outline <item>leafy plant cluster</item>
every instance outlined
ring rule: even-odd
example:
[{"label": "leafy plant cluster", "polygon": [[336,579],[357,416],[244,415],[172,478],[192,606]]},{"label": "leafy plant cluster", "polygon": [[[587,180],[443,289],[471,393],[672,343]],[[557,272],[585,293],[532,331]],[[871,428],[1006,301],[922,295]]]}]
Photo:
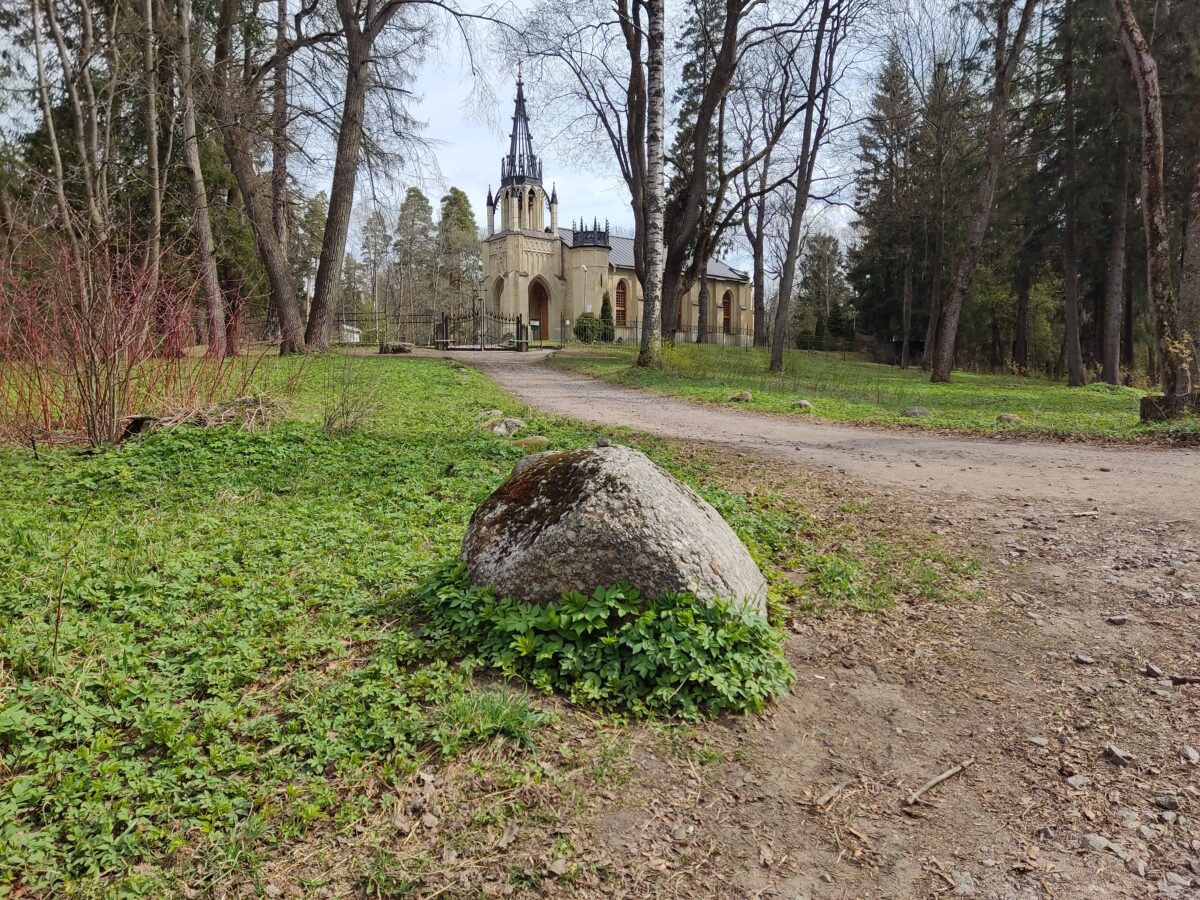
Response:
[{"label": "leafy plant cluster", "polygon": [[420,603],[430,619],[429,633],[434,639],[466,649],[485,664],[527,679],[540,690],[559,689],[576,701],[630,709],[639,714],[667,714],[695,720],[724,712],[756,712],[790,686],[794,675],[783,654],[784,636],[763,618],[735,610],[723,602],[708,603],[687,592],[646,600],[629,584],[596,589],[592,596],[570,591],[559,600],[541,607],[496,595],[491,589],[471,585],[465,565],[456,561],[442,565],[419,592]]}]

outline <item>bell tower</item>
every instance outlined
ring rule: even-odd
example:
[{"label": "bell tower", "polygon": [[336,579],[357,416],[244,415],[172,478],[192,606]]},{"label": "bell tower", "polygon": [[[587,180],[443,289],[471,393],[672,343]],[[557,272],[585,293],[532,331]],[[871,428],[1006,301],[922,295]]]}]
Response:
[{"label": "bell tower", "polygon": [[[542,182],[542,161],[534,152],[525,100],[523,78],[519,71],[508,154],[501,159],[500,188],[493,198],[489,188],[488,207],[489,236],[499,233],[528,231],[541,232],[545,231],[547,198]],[[552,219],[557,219],[556,195],[551,209]]]}]

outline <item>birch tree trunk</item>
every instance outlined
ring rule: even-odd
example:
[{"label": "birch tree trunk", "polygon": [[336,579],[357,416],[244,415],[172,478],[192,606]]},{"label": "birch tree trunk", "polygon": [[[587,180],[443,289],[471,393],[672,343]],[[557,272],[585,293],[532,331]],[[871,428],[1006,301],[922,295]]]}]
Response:
[{"label": "birch tree trunk", "polygon": [[208,332],[208,355],[219,360],[226,355],[226,327],[224,301],[219,282],[208,205],[208,197],[200,157],[195,113],[194,70],[190,37],[191,0],[178,0],[178,59],[180,86],[180,106],[184,156],[188,170],[193,203],[195,207],[194,224],[196,231],[201,279],[205,297]]},{"label": "birch tree trunk", "polygon": [[147,178],[150,194],[150,218],[146,262],[152,288],[156,289],[158,284],[161,250],[162,216],[162,188],[160,179],[158,143],[159,132],[157,102],[157,67],[156,36],[153,0],[143,0],[142,12],[144,29],[143,66],[145,97],[145,122],[147,157]]},{"label": "birch tree trunk", "polygon": [[657,367],[661,365],[661,350],[660,317],[662,309],[665,248],[664,242],[665,166],[665,0],[645,0],[648,33],[647,48],[646,182],[645,191],[646,274],[641,347],[637,362],[639,367]]},{"label": "birch tree trunk", "polygon": [[1141,108],[1142,132],[1141,185],[1144,226],[1147,245],[1147,267],[1149,298],[1154,314],[1159,373],[1163,394],[1169,399],[1187,391],[1189,354],[1180,329],[1178,310],[1172,284],[1171,252],[1164,177],[1164,137],[1162,115],[1162,101],[1156,62],[1134,14],[1130,0],[1113,0],[1113,10],[1123,46],[1132,66],[1138,87]]},{"label": "birch tree trunk", "polygon": [[996,187],[1004,160],[1006,143],[1006,126],[1009,112],[1011,87],[1038,0],[1024,0],[1020,20],[1010,49],[1008,45],[1008,18],[1013,0],[1007,0],[998,6],[992,103],[986,130],[986,154],[983,172],[964,251],[956,269],[950,294],[945,304],[933,360],[932,382],[949,382],[953,368],[958,324],[964,300],[972,285],[980,253],[989,228]]}]

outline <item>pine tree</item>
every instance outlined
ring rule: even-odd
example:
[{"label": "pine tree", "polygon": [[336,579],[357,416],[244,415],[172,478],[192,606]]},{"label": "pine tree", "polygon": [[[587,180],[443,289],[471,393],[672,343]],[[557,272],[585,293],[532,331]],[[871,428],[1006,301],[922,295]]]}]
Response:
[{"label": "pine tree", "polygon": [[600,341],[607,343],[612,343],[615,339],[615,322],[613,308],[611,298],[607,290],[603,293],[600,317],[601,328],[600,331]]}]

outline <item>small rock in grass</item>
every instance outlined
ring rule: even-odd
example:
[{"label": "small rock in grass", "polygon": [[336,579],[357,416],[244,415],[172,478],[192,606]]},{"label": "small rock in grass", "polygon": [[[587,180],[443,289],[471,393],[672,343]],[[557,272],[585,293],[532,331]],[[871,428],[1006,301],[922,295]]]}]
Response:
[{"label": "small rock in grass", "polygon": [[1200,764],[1200,752],[1189,745],[1181,745],[1179,749],[1180,756],[1188,763],[1192,765]]},{"label": "small rock in grass", "polygon": [[423,826],[428,829],[433,829],[437,827],[440,821],[438,817],[431,812],[427,812],[422,817],[421,821]]},{"label": "small rock in grass", "polygon": [[682,842],[686,840],[687,836],[687,831],[686,827],[681,825],[672,830],[671,836],[673,841],[678,842]]},{"label": "small rock in grass", "polygon": [[1120,626],[1125,625],[1128,621],[1128,616],[1124,614],[1115,614],[1107,617],[1107,623],[1114,626]]},{"label": "small rock in grass", "polygon": [[1092,657],[1085,654],[1077,654],[1074,658],[1076,663],[1083,665],[1092,665],[1096,663],[1096,660]]},{"label": "small rock in grass", "polygon": [[1045,736],[1033,736],[1028,739],[1030,743],[1042,748],[1048,747],[1049,741]]},{"label": "small rock in grass", "polygon": [[512,441],[514,445],[527,452],[538,452],[546,449],[550,443],[549,439],[540,435],[534,435]]},{"label": "small rock in grass", "polygon": [[1081,789],[1089,786],[1092,782],[1088,776],[1081,774],[1074,774],[1066,779],[1066,784],[1072,788]]},{"label": "small rock in grass", "polygon": [[1023,420],[1018,416],[1011,413],[1001,413],[997,418],[997,422],[1001,424],[1019,424]]},{"label": "small rock in grass", "polygon": [[729,397],[729,402],[750,402],[752,399],[752,394],[748,391],[739,391]]},{"label": "small rock in grass", "polygon": [[967,872],[951,871],[951,878],[954,883],[954,893],[958,895],[971,896],[975,895],[975,886],[971,875]]},{"label": "small rock in grass", "polygon": [[813,410],[814,406],[810,401],[802,399],[792,403],[792,408],[798,410],[807,412]]},{"label": "small rock in grass", "polygon": [[478,421],[485,421],[502,418],[503,416],[503,411],[499,409],[493,408],[482,412],[476,417]]},{"label": "small rock in grass", "polygon": [[520,430],[526,427],[526,423],[518,418],[504,417],[497,420],[492,420],[485,423],[482,428],[496,434],[506,436],[511,436]]},{"label": "small rock in grass", "polygon": [[916,406],[908,407],[902,410],[901,416],[907,418],[928,418],[931,414],[927,408]]},{"label": "small rock in grass", "polygon": [[1106,747],[1105,754],[1110,761],[1119,766],[1127,766],[1133,759],[1133,755],[1127,751],[1114,745],[1110,744]]},{"label": "small rock in grass", "polygon": [[1144,672],[1145,675],[1151,678],[1162,678],[1164,674],[1163,670],[1151,663],[1147,663]]},{"label": "small rock in grass", "polygon": [[1178,810],[1180,804],[1177,796],[1172,794],[1164,794],[1155,798],[1155,804],[1161,809],[1171,811]]},{"label": "small rock in grass", "polygon": [[612,446],[612,442],[609,438],[602,436],[595,441],[594,446],[598,448],[604,448]]}]

